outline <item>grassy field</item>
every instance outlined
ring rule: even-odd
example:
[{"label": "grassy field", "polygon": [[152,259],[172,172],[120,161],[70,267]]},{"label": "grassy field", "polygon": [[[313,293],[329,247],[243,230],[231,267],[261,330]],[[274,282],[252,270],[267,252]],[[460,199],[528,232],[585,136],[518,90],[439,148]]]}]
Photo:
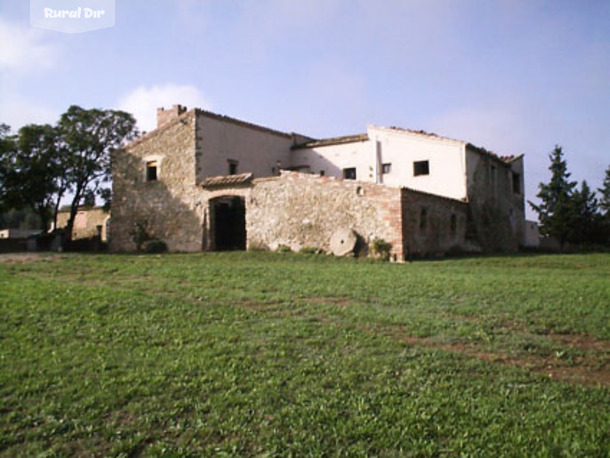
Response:
[{"label": "grassy field", "polygon": [[157,256],[69,255],[30,258],[4,256],[0,269],[0,455],[106,455],[353,456],[609,456],[610,445],[610,255],[496,257],[423,262],[403,265],[374,263],[317,256],[265,253],[229,253]]}]

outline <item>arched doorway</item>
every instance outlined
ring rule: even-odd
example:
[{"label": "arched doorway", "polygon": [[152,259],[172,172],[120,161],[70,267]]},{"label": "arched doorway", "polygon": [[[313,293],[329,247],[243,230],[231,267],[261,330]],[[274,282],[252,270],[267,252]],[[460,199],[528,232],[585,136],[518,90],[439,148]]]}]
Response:
[{"label": "arched doorway", "polygon": [[210,200],[211,231],[213,236],[212,248],[217,251],[238,250],[246,250],[246,231],[245,208],[245,201],[243,197],[237,196],[224,196]]}]

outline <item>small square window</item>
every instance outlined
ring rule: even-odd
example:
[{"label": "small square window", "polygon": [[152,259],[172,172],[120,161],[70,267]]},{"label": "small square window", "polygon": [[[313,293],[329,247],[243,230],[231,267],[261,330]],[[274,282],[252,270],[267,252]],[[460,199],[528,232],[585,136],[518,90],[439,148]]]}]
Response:
[{"label": "small square window", "polygon": [[236,175],[238,172],[238,161],[234,160],[228,160],[228,175]]},{"label": "small square window", "polygon": [[343,175],[344,179],[348,179],[355,180],[356,178],[356,168],[347,168],[343,169]]},{"label": "small square window", "polygon": [[413,172],[414,176],[415,176],[429,175],[429,161],[427,160],[425,161],[415,161],[413,164]]},{"label": "small square window", "polygon": [[321,176],[325,176],[325,172],[324,170],[320,170],[319,175]]},{"label": "small square window", "polygon": [[157,181],[158,177],[158,161],[149,161],[147,162],[146,163],[146,180],[149,181]]},{"label": "small square window", "polygon": [[386,163],[382,164],[382,174],[389,174],[391,171],[391,163]]}]

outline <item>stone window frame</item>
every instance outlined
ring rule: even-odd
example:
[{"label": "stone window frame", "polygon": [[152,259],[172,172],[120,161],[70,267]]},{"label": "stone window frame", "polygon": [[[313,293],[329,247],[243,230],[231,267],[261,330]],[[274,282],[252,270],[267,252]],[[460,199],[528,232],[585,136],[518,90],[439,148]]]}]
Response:
[{"label": "stone window frame", "polygon": [[[160,181],[161,173],[161,168],[163,157],[159,155],[151,155],[145,157],[142,159],[143,163],[143,168],[144,182],[151,182]],[[148,173],[149,169],[149,164],[156,161],[156,178],[150,181]]]},{"label": "stone window frame", "polygon": [[392,169],[392,163],[383,163],[382,166],[382,174],[390,174]]}]

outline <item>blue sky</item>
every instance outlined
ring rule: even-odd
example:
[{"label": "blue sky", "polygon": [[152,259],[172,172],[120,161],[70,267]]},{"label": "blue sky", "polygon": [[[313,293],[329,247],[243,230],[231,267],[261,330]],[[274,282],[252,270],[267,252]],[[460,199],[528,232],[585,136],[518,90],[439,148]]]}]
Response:
[{"label": "blue sky", "polygon": [[116,0],[115,27],[85,33],[67,34],[30,27],[28,1],[0,0],[0,120],[16,128],[30,122],[54,122],[72,103],[85,107],[120,108],[134,113],[145,131],[151,129],[156,107],[179,103],[201,107],[282,130],[322,137],[365,132],[367,123],[419,129],[471,142],[500,154],[526,153],[526,197],[534,200],[539,181],[548,181],[548,154],[556,144],[562,145],[573,178],[599,188],[610,159],[610,1],[604,0],[229,0]]}]

